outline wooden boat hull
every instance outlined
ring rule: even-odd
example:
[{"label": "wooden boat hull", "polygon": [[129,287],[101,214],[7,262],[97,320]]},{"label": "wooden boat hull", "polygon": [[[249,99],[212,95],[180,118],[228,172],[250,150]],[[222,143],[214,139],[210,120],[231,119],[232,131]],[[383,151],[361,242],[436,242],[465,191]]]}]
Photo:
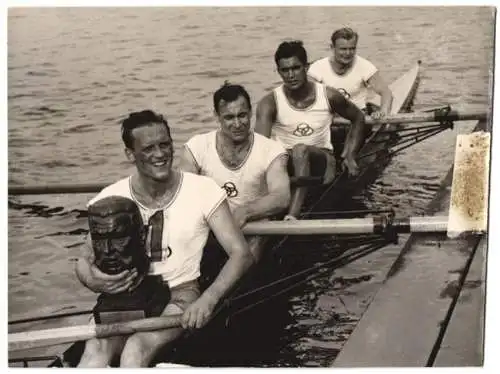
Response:
[{"label": "wooden boat hull", "polygon": [[[391,135],[382,133],[388,125],[381,125],[373,129],[373,133],[367,140],[361,152],[361,156],[365,155],[360,163],[361,173],[356,179],[349,179],[342,173],[333,183],[327,186],[317,186],[310,189],[303,211],[308,212],[318,210],[319,206],[323,210],[334,209],[339,201],[354,194],[375,179],[390,161],[387,157],[387,148],[394,140]],[[394,98],[392,114],[406,112],[410,110],[418,88],[420,67],[420,61],[390,85]],[[76,342],[65,351],[60,359],[54,361],[48,366],[76,366],[83,352],[84,342]],[[285,246],[287,237],[272,239],[263,243],[261,250],[267,255],[270,250],[276,251]],[[332,127],[332,137],[336,151],[342,150],[343,138],[346,132],[344,127]],[[247,281],[236,291],[240,293],[254,287],[251,281]],[[160,361],[164,361],[165,353],[159,355]],[[212,276],[208,276],[205,283],[209,284]],[[216,263],[221,263],[225,260],[220,257]],[[376,98],[373,104],[378,104]]]}]

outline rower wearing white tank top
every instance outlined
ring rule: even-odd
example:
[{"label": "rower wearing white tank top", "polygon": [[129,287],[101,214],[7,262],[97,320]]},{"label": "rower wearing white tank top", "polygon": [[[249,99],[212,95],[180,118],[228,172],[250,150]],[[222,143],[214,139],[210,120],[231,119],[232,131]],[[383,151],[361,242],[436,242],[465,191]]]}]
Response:
[{"label": "rower wearing white tank top", "polygon": [[287,149],[291,149],[298,143],[325,149],[332,151],[331,133],[330,128],[333,117],[333,112],[328,101],[326,91],[326,87],[318,83],[313,83],[315,87],[315,99],[310,106],[301,109],[293,107],[289,101],[285,93],[285,86],[281,85],[273,90],[274,98],[277,108],[276,122],[272,128],[271,134],[271,138],[276,140],[283,144]]},{"label": "rower wearing white tank top", "polygon": [[[215,115],[219,124],[219,129],[193,136],[185,145],[181,161],[181,168],[186,171],[210,177],[226,192],[229,205],[237,223],[241,226],[250,221],[265,219],[286,212],[290,199],[290,182],[287,170],[288,155],[285,149],[280,143],[255,133],[251,128],[252,108],[250,98],[244,87],[227,83],[216,91],[213,98]],[[247,238],[253,255],[258,259],[261,255],[257,250],[263,248],[264,237]]]},{"label": "rower wearing white tank top", "polygon": [[[263,135],[280,141],[287,149],[291,157],[290,166],[296,177],[306,177],[312,175],[312,171],[319,168],[325,184],[330,183],[337,175],[336,164],[330,137],[330,128],[334,113],[350,120],[352,124],[349,129],[342,154],[342,165],[347,169],[350,176],[356,176],[359,172],[355,158],[364,141],[364,115],[353,103],[349,101],[337,90],[309,80],[307,76],[307,53],[301,41],[281,42],[275,53],[274,57],[278,72],[282,80],[283,84],[261,99],[257,108],[257,121],[255,131]],[[305,187],[298,187],[293,193],[289,211],[285,219],[295,219],[299,215],[307,192]]]},{"label": "rower wearing white tank top", "polygon": [[376,67],[370,61],[356,54],[358,39],[358,34],[350,28],[342,28],[333,32],[331,36],[331,43],[330,47],[332,52],[331,56],[320,59],[311,64],[308,70],[308,75],[315,80],[340,91],[359,108],[368,112],[367,104],[372,97],[373,93],[379,94],[381,98],[380,103],[380,107],[372,113],[368,113],[373,118],[381,118],[389,114],[392,106],[393,96],[391,90],[384,80]]}]

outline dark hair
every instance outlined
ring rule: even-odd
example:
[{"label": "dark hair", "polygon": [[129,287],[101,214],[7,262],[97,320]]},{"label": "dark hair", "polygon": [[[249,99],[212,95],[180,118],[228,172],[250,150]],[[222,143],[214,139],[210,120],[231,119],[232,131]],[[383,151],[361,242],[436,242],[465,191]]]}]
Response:
[{"label": "dark hair", "polygon": [[344,27],[333,32],[331,38],[331,42],[333,46],[334,46],[337,39],[344,39],[349,40],[353,38],[355,38],[357,43],[358,39],[358,35],[355,31],[350,28],[346,27]]},{"label": "dark hair", "polygon": [[224,85],[219,88],[213,95],[213,103],[215,112],[219,115],[219,106],[221,101],[228,102],[232,102],[237,101],[238,97],[243,96],[246,100],[248,104],[250,111],[252,107],[250,97],[244,86],[231,84],[227,81],[225,81]]},{"label": "dark hair", "polygon": [[160,114],[155,113],[151,110],[142,110],[144,111],[130,113],[128,117],[122,122],[121,127],[122,135],[122,139],[126,147],[133,150],[133,142],[132,131],[137,128],[155,123],[164,124],[168,132],[169,136],[171,136],[170,129],[167,120]]},{"label": "dark hair", "polygon": [[279,65],[279,60],[286,58],[297,57],[305,66],[308,60],[306,51],[303,45],[303,41],[285,41],[280,44],[277,49],[274,56],[275,61],[276,65]]}]

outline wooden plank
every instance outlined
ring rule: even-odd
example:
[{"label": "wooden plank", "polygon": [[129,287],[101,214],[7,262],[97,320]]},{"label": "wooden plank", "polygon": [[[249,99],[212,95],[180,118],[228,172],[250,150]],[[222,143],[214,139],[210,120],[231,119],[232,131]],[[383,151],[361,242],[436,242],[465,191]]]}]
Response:
[{"label": "wooden plank", "polygon": [[487,241],[485,237],[480,243],[477,249],[466,279],[454,311],[433,365],[437,367],[478,366],[483,366],[484,348],[485,306],[485,292]]},{"label": "wooden plank", "polygon": [[[436,345],[442,337],[444,324],[448,321],[459,292],[457,287],[470,263],[475,250],[479,243],[481,237],[473,235],[451,239],[447,238],[446,234],[421,233],[412,234],[404,246],[400,256],[389,273],[388,278],[382,286],[348,340],[332,364],[336,367],[374,367],[383,366],[420,367],[427,366],[436,354]],[[447,215],[449,207],[453,170],[450,170],[427,213]],[[484,128],[485,123],[480,123],[476,128]]]}]

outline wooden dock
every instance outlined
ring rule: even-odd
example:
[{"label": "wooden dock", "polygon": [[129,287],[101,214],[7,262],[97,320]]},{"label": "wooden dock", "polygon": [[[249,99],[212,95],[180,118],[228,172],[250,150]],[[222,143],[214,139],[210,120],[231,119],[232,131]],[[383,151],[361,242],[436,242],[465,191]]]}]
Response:
[{"label": "wooden dock", "polygon": [[[384,282],[354,330],[331,365],[335,367],[374,367],[481,366],[483,362],[483,342],[485,299],[485,266],[487,246],[487,235],[470,235],[466,237],[450,239],[445,234],[424,233],[411,235],[402,247],[401,255],[397,259]],[[429,206],[426,215],[447,215],[450,202],[453,169],[445,177],[440,189]],[[480,123],[476,129],[480,129],[486,124]]]},{"label": "wooden dock", "polygon": [[433,365],[437,367],[478,366],[483,366],[484,343],[485,309],[485,278],[487,247],[487,239],[482,239],[476,251],[472,263],[466,278],[442,342]]}]

